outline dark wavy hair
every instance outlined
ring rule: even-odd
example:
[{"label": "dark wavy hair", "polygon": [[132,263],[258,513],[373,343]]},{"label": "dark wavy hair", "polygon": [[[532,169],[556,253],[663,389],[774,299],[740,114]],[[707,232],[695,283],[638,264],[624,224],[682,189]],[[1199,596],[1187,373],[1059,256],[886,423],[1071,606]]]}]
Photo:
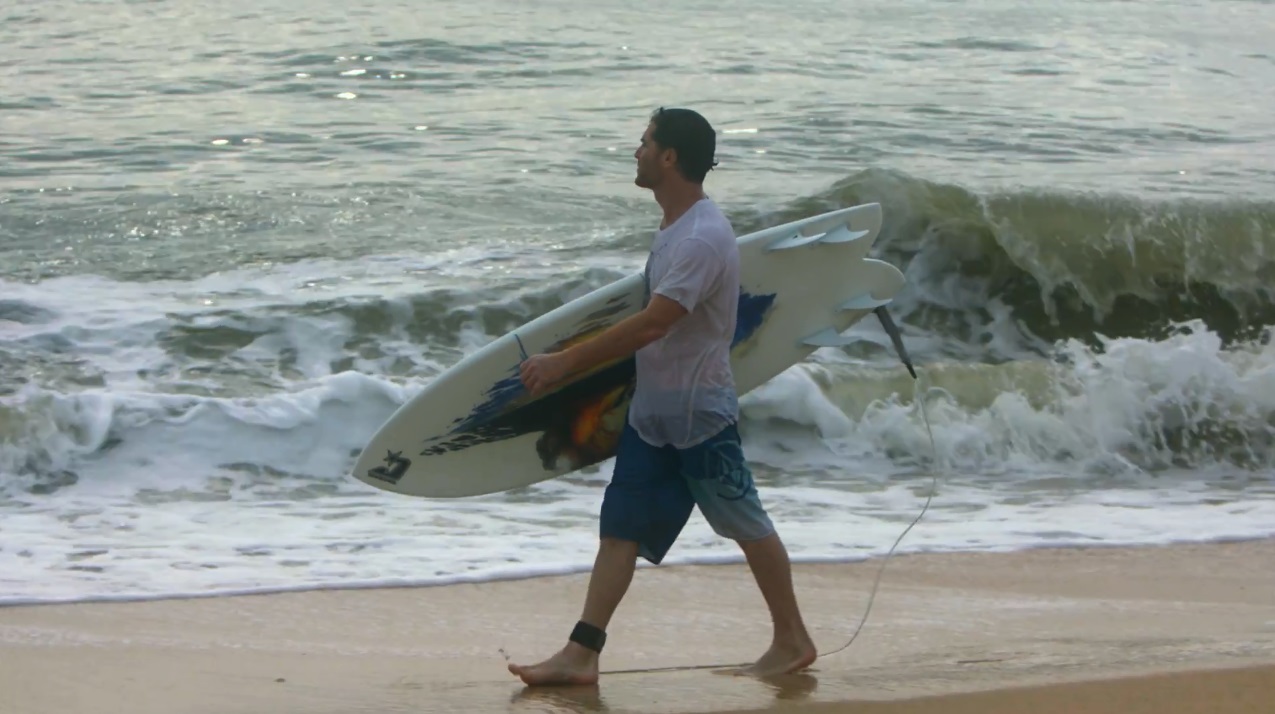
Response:
[{"label": "dark wavy hair", "polygon": [[690,109],[661,107],[651,115],[652,139],[662,147],[676,150],[678,169],[688,181],[702,183],[707,173],[715,167],[716,131],[702,115]]}]

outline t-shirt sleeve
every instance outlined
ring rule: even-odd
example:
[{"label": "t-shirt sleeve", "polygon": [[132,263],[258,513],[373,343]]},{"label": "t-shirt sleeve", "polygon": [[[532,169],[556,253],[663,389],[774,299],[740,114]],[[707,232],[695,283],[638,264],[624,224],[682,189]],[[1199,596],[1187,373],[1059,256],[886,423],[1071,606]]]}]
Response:
[{"label": "t-shirt sleeve", "polygon": [[709,293],[721,270],[720,260],[712,245],[706,241],[698,238],[690,238],[680,242],[676,247],[667,272],[653,289],[653,293],[662,295],[679,303],[689,312]]}]

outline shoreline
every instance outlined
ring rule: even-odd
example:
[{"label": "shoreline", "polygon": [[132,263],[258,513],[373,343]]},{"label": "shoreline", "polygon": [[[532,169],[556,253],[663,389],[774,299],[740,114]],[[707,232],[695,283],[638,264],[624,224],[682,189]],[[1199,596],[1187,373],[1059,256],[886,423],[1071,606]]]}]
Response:
[{"label": "shoreline", "polygon": [[[1033,714],[1082,709],[1048,709],[1049,703],[1092,698],[1088,712],[1143,711],[1099,708],[1131,691],[1171,713],[1189,697],[1168,697],[1180,681],[1199,681],[1203,691],[1255,690],[1263,703],[1275,700],[1275,539],[1148,546],[1092,546],[1030,549],[1010,552],[896,554],[887,565],[869,616],[852,647],[821,657],[809,671],[766,682],[715,674],[711,669],[617,674],[613,671],[748,662],[768,644],[769,620],[750,573],[741,565],[672,565],[640,570],[610,629],[599,687],[527,689],[505,670],[505,656],[520,662],[538,660],[560,647],[583,601],[586,573],[440,586],[321,590],[124,602],[17,604],[0,608],[0,689],[10,700],[5,714],[49,711],[211,714],[362,711],[743,712],[751,711],[996,713],[1031,703]],[[823,654],[844,645],[861,619],[882,558],[847,563],[795,565],[794,578],[809,628]],[[1252,711],[1214,698],[1208,711],[1226,714]]]},{"label": "shoreline", "polygon": [[[317,592],[365,591],[407,589],[412,590],[488,584],[513,583],[551,578],[565,578],[587,575],[593,564],[583,563],[579,565],[546,568],[525,573],[445,576],[406,581],[343,582],[290,586],[265,586],[257,588],[238,588],[201,592],[194,591],[152,594],[96,595],[79,598],[46,599],[22,596],[0,597],[0,609],[78,605],[97,605],[272,596]],[[1136,549],[1147,550],[1184,547],[1256,543],[1275,541],[1275,533],[1262,536],[1233,536],[1203,539],[1188,539],[1151,543],[1118,543],[1098,542],[1028,545],[1019,547],[978,550],[926,550],[864,555],[856,557],[791,557],[793,569],[843,566],[868,566],[880,569],[882,561],[921,557],[970,556],[1008,556],[1032,552]],[[637,567],[639,572],[650,569],[664,570],[694,568],[735,567],[746,564],[742,554],[691,557],[686,560],[670,558],[658,567],[640,560]],[[892,565],[887,561],[883,578],[887,577]]]}]

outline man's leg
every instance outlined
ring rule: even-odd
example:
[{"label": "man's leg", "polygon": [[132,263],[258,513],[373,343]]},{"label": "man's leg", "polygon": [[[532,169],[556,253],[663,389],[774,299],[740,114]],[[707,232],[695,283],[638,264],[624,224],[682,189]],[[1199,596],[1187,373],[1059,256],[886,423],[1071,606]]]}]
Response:
[{"label": "man's leg", "polygon": [[597,682],[599,656],[605,640],[605,631],[632,581],[638,556],[658,565],[675,541],[694,507],[694,499],[678,471],[675,451],[651,447],[626,425],[619,444],[613,476],[604,496],[599,527],[600,542],[580,619],[562,650],[545,661],[531,666],[509,665],[509,670],[530,685],[592,684]]},{"label": "man's leg", "polygon": [[817,657],[816,648],[805,627],[797,602],[792,579],[790,562],[786,549],[776,532],[759,539],[738,541],[770,612],[773,625],[772,644],[749,670],[750,674],[764,677],[796,671],[808,667]]},{"label": "man's leg", "polygon": [[[639,547],[637,542],[611,538],[601,538],[589,584],[580,621],[601,631],[605,630],[628,588],[634,573]],[[571,684],[583,685],[597,683],[600,652],[573,641],[568,641],[561,651],[544,661],[532,666],[509,665],[509,670],[530,685]]]},{"label": "man's leg", "polygon": [[761,503],[743,453],[736,426],[732,425],[702,444],[681,453],[683,473],[704,516],[717,534],[736,541],[742,549],[769,611],[773,626],[772,645],[746,672],[759,676],[769,676],[796,671],[809,666],[817,657],[816,649],[805,627],[795,596],[788,553]]}]

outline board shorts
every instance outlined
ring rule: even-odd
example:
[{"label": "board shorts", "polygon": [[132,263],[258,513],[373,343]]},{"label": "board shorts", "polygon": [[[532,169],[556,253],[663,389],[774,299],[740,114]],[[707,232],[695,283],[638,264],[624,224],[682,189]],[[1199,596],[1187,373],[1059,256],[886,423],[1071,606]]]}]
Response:
[{"label": "board shorts", "polygon": [[774,534],[774,527],[761,502],[743,453],[737,425],[733,423],[700,444],[685,449],[653,446],[644,440],[626,423],[620,436],[612,478],[604,493],[600,518],[600,537],[638,542],[640,557],[658,565],[672,546],[697,505],[714,532],[723,537],[738,541],[756,540]]}]

